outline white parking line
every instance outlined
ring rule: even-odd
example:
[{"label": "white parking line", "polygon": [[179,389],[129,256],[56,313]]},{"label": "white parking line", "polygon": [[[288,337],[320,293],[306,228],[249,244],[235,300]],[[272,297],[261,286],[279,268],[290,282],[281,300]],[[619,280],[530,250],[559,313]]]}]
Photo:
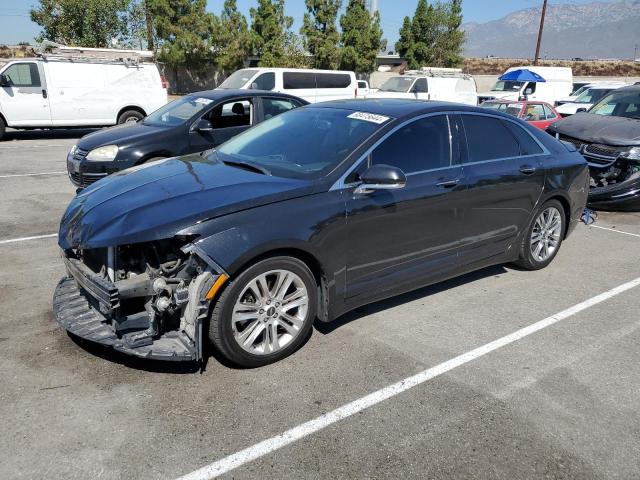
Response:
[{"label": "white parking line", "polygon": [[617,233],[636,237],[640,237],[640,234],[637,234],[623,231],[616,229],[604,227],[596,225],[590,225],[590,227],[608,231]]},{"label": "white parking line", "polygon": [[54,234],[49,234],[34,236],[25,237],[17,238],[12,239],[0,240],[0,245],[5,244],[16,243],[20,242],[40,239],[57,237],[57,233],[52,233]]},{"label": "white parking line", "polygon": [[363,397],[284,432],[217,461],[179,478],[178,480],[209,480],[275,451],[377,404],[400,394],[427,381],[503,347],[555,324],[604,301],[640,285],[640,278],[635,279],[544,319],[454,358]]},{"label": "white parking line", "polygon": [[54,172],[44,172],[38,173],[20,174],[16,174],[0,175],[0,178],[7,178],[26,177],[37,176],[54,175],[65,174],[68,172],[64,171],[58,171]]}]

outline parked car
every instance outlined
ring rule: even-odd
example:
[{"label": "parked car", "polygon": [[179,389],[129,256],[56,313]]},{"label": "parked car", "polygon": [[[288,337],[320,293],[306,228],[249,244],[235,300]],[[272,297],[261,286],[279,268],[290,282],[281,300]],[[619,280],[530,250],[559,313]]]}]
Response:
[{"label": "parked car", "polygon": [[356,94],[356,98],[367,98],[370,92],[370,88],[368,82],[364,80],[358,80],[357,83],[358,89]]},{"label": "parked car", "polygon": [[[17,129],[32,128],[106,126],[137,121],[167,103],[167,85],[154,63],[147,63],[147,52],[126,50],[96,49],[84,49],[64,47],[52,53],[43,53],[41,57],[18,59],[9,62],[0,69],[0,139],[8,126]],[[126,61],[121,60],[126,55]]]},{"label": "parked car", "polygon": [[550,104],[554,104],[556,100],[569,96],[573,90],[573,77],[571,68],[559,67],[520,66],[506,69],[505,74],[517,70],[526,69],[539,75],[545,79],[545,82],[498,81],[490,91],[478,94],[480,104],[488,100],[512,100],[516,101],[525,99],[533,101],[542,101]]},{"label": "parked car", "polygon": [[475,81],[472,76],[465,74],[459,69],[437,68],[431,68],[418,71],[409,71],[402,75],[391,77],[384,82],[377,91],[369,93],[368,98],[392,98],[426,100],[434,100],[456,102],[474,106],[477,105],[477,90]]},{"label": "parked car", "polygon": [[640,84],[615,90],[588,111],[577,114],[552,124],[547,131],[561,140],[572,143],[584,155],[589,165],[591,181],[588,201],[589,207],[606,210],[640,211]]},{"label": "parked car", "polygon": [[356,97],[358,86],[354,71],[346,71],[278,68],[250,68],[236,71],[221,84],[217,89],[257,89],[291,94],[301,98],[310,103],[343,99],[352,99]]},{"label": "parked car", "polygon": [[549,125],[560,119],[560,116],[554,108],[550,104],[543,102],[519,101],[520,102],[491,100],[481,104],[481,107],[499,111],[519,118],[542,130],[546,130]]},{"label": "parked car", "polygon": [[67,168],[70,180],[75,186],[83,188],[115,172],[148,162],[185,154],[203,151],[221,144],[235,135],[265,120],[308,103],[300,98],[272,92],[235,90],[214,90],[194,93],[171,102],[137,123],[117,126],[91,133],[83,137],[71,149],[67,157]]},{"label": "parked car", "polygon": [[554,106],[557,107],[565,103],[569,103],[573,102],[576,98],[591,86],[599,86],[597,85],[604,82],[599,82],[587,83],[581,82],[575,83],[573,83],[574,90],[569,96],[559,99],[554,102]]},{"label": "parked car", "polygon": [[556,108],[558,112],[563,118],[580,112],[587,111],[596,103],[614,90],[625,86],[628,84],[620,83],[612,83],[610,84],[601,84],[588,87],[571,102],[567,102]]},{"label": "parked car", "polygon": [[72,334],[141,357],[174,360],[201,359],[207,337],[224,357],[242,366],[259,366],[287,357],[304,342],[316,317],[327,322],[359,306],[494,264],[516,261],[522,268],[534,270],[548,266],[582,215],[587,193],[588,169],[583,157],[545,133],[513,117],[484,109],[447,103],[389,100],[340,101],[315,104],[292,110],[240,134],[207,155],[184,156],[121,172],[92,185],[72,200],[60,222],[59,241],[68,273],[56,287],[52,308],[59,323]]}]

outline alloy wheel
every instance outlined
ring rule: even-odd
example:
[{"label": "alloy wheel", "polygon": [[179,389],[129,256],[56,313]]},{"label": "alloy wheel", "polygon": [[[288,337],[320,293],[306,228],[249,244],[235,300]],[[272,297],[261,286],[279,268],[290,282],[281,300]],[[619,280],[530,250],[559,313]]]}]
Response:
[{"label": "alloy wheel", "polygon": [[232,326],[234,339],[242,349],[254,355],[269,355],[282,349],[298,336],[305,322],[309,306],[309,295],[302,279],[296,274],[288,270],[279,269],[263,273],[250,280],[239,295],[232,312]]},{"label": "alloy wheel", "polygon": [[559,211],[556,207],[551,206],[542,211],[536,219],[532,230],[530,242],[530,250],[533,257],[537,262],[544,262],[554,255],[560,243],[562,230],[562,217]]}]

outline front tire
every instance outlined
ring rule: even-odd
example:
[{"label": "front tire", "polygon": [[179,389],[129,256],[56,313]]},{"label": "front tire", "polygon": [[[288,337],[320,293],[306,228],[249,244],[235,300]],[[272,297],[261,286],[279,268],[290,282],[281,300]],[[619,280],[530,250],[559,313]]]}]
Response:
[{"label": "front tire", "polygon": [[117,120],[117,124],[136,123],[143,119],[144,115],[140,112],[135,110],[128,110],[119,115]]},{"label": "front tire", "polygon": [[209,337],[215,348],[226,358],[236,365],[247,367],[257,367],[273,363],[286,357],[298,349],[308,336],[316,316],[318,288],[312,273],[302,261],[292,257],[273,257],[261,261],[249,267],[227,285],[217,301],[210,318]]},{"label": "front tire", "polygon": [[566,217],[564,209],[561,203],[556,200],[549,200],[542,205],[536,213],[531,224],[525,233],[520,250],[519,258],[516,265],[527,270],[538,270],[546,267],[551,263],[559,251],[566,229]]},{"label": "front tire", "polygon": [[5,135],[6,129],[6,124],[3,118],[1,116],[0,118],[0,140],[2,140]]}]

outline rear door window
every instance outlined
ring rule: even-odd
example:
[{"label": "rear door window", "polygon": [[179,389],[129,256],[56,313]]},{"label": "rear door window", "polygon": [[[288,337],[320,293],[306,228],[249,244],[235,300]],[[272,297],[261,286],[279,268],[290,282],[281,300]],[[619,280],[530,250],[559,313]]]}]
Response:
[{"label": "rear door window", "polygon": [[452,159],[449,124],[445,115],[432,116],[415,121],[401,128],[392,134],[371,153],[371,164],[387,164],[401,169],[405,174],[409,174],[418,172],[451,166]]},{"label": "rear door window", "polygon": [[248,100],[236,100],[216,106],[209,114],[209,119],[214,129],[219,129],[246,126],[250,126],[253,118],[253,104]]},{"label": "rear door window", "polygon": [[493,117],[476,115],[462,115],[462,119],[467,141],[469,162],[475,162],[500,159],[505,158],[516,157],[520,155],[520,147],[513,136],[501,120]]},{"label": "rear door window", "polygon": [[523,128],[509,121],[503,121],[503,123],[516,139],[520,147],[520,155],[533,155],[542,154],[543,150],[534,138]]},{"label": "rear door window", "polygon": [[10,66],[4,73],[5,76],[8,80],[10,85],[16,87],[40,87],[41,83],[37,65],[36,63],[18,63]]},{"label": "rear door window", "polygon": [[283,88],[288,90],[307,89],[316,89],[316,74],[308,72],[283,72]]},{"label": "rear door window", "polygon": [[317,88],[331,89],[334,88],[348,88],[351,84],[351,79],[350,75],[346,74],[339,74],[321,73],[317,73],[316,76],[316,82]]}]

